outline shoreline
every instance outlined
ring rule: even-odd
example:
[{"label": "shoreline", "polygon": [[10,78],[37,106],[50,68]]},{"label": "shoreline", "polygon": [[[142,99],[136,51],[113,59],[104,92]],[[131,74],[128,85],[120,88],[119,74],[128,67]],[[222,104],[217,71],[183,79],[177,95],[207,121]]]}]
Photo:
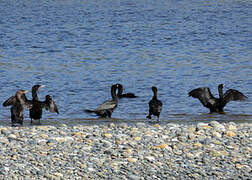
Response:
[{"label": "shoreline", "polygon": [[170,123],[164,124],[153,124],[141,122],[136,124],[114,123],[87,125],[81,125],[69,126],[62,124],[59,126],[45,125],[37,126],[26,126],[20,127],[0,126],[0,178],[3,179],[6,177],[14,179],[22,177],[25,179],[71,179],[75,178],[80,179],[146,179],[150,178],[159,179],[217,179],[240,178],[252,179],[252,167],[251,163],[252,155],[252,123],[236,123],[232,122],[224,123],[215,121],[211,121],[207,123],[183,124]]}]

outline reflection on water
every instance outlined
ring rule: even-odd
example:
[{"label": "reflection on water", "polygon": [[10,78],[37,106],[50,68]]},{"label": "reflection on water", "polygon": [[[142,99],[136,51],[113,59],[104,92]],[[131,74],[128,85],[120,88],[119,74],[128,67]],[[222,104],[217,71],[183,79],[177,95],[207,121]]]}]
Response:
[{"label": "reflection on water", "polygon": [[[95,115],[85,114],[82,110],[95,108],[104,101],[110,98],[110,86],[115,83],[123,84],[126,92],[133,92],[140,98],[120,100],[118,108],[113,113],[112,117],[131,122],[144,121],[148,111],[148,102],[152,96],[151,86],[156,85],[159,90],[159,97],[163,102],[163,111],[160,118],[163,122],[205,121],[213,116],[203,115],[209,111],[202,106],[198,100],[188,97],[187,93],[192,89],[202,86],[208,86],[213,94],[217,95],[217,85],[222,82],[226,85],[224,90],[231,88],[239,90],[249,97],[252,97],[252,65],[251,18],[252,2],[247,0],[211,1],[198,0],[164,1],[165,0],[147,2],[142,0],[136,1],[130,0],[102,1],[83,1],[75,0],[63,1],[57,0],[39,1],[23,0],[0,1],[0,73],[1,90],[0,103],[15,93],[16,90],[21,88],[30,90],[33,85],[39,83],[47,86],[39,92],[39,98],[43,99],[47,93],[52,95],[58,105],[60,111],[59,115],[44,113],[44,123],[51,123],[60,120],[68,124],[77,121],[81,123],[90,122],[97,122]],[[225,107],[227,115],[214,116],[217,120],[234,121],[251,121],[251,104],[250,99],[245,102],[232,102]],[[10,118],[9,109],[1,107],[0,112],[0,124]],[[27,94],[30,99],[31,94]]]}]

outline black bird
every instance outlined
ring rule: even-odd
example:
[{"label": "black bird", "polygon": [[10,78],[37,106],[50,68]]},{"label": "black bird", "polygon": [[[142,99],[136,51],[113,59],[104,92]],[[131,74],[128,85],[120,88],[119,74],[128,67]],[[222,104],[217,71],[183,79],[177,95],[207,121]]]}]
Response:
[{"label": "black bird", "polygon": [[117,87],[118,89],[118,85],[116,84],[111,86],[111,92],[112,100],[105,101],[104,103],[98,106],[99,107],[93,110],[85,110],[85,112],[91,113],[93,112],[97,114],[99,116],[103,117],[107,117],[111,118],[111,116],[114,110],[118,105],[118,98],[116,92]]},{"label": "black bird", "polygon": [[118,93],[117,94],[118,98],[125,98],[123,97],[128,98],[136,98],[137,96],[136,97],[134,93],[127,93],[123,94],[123,86],[121,84],[117,84],[118,88]]},{"label": "black bird", "polygon": [[37,92],[40,88],[45,87],[42,85],[34,85],[32,88],[32,101],[31,101],[33,106],[32,107],[30,110],[30,113],[31,123],[33,123],[33,120],[39,120],[39,124],[40,124],[40,120],[42,117],[43,108],[44,108],[48,111],[52,113],[55,112],[58,114],[59,114],[57,106],[53,100],[50,95],[46,95],[45,100],[46,101],[39,101],[38,97]]},{"label": "black bird", "polygon": [[37,92],[40,88],[45,87],[42,85],[34,85],[32,88],[32,100],[31,100],[33,105],[31,109],[29,110],[29,114],[31,121],[32,124],[33,120],[39,120],[39,122],[42,117],[42,110],[44,106],[43,107],[43,102],[39,101],[38,97]]},{"label": "black bird", "polygon": [[245,100],[248,98],[242,93],[236,90],[232,89],[227,90],[224,95],[223,92],[223,84],[219,84],[218,86],[219,98],[215,98],[208,87],[201,87],[193,90],[188,93],[189,95],[195,98],[198,98],[203,105],[204,106],[209,109],[210,109],[210,113],[215,113],[213,112],[222,113],[225,111],[223,110],[227,103],[231,102],[229,101]]},{"label": "black bird", "polygon": [[23,125],[24,113],[24,109],[26,108],[30,108],[32,107],[32,103],[29,101],[27,99],[25,95],[28,91],[22,90],[18,90],[15,95],[6,100],[3,104],[4,108],[6,106],[10,106],[11,104],[11,121],[13,125],[16,123]]},{"label": "black bird", "polygon": [[157,91],[158,91],[156,87],[154,86],[153,85],[152,90],[154,94],[153,97],[149,102],[149,116],[148,114],[147,118],[151,119],[151,115],[157,116],[159,121],[159,117],[162,110],[162,103],[161,101],[157,99]]}]

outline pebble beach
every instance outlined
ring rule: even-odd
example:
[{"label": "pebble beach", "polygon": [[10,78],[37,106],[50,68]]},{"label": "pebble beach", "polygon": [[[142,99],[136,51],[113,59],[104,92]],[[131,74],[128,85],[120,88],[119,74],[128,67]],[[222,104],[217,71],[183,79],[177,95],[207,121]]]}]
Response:
[{"label": "pebble beach", "polygon": [[133,179],[225,179],[252,179],[252,123],[223,123],[215,121],[208,122],[210,123],[184,124],[168,123],[164,125],[144,123],[129,124],[123,123],[109,123],[105,125],[88,125],[68,126],[64,124],[58,126],[26,126],[20,127],[0,126],[0,179]]}]

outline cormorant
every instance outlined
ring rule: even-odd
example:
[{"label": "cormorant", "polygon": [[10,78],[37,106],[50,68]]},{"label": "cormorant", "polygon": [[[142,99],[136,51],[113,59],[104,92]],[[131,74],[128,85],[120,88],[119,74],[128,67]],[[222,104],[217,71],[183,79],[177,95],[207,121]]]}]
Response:
[{"label": "cormorant", "polygon": [[37,91],[41,88],[45,86],[41,85],[34,85],[32,88],[32,100],[31,100],[33,105],[31,109],[29,110],[29,114],[31,121],[30,123],[34,122],[32,121],[35,120],[40,120],[42,117],[42,113],[43,105],[41,101],[40,102],[38,98]]},{"label": "cormorant", "polygon": [[40,124],[40,120],[42,117],[42,113],[44,107],[47,111],[48,111],[52,113],[55,112],[58,114],[59,114],[57,106],[53,100],[50,95],[46,95],[45,100],[46,101],[39,101],[37,94],[37,92],[40,88],[45,87],[42,85],[34,85],[32,88],[32,103],[33,105],[31,109],[30,108],[30,112],[31,124],[33,121],[31,120],[39,120],[39,124]]},{"label": "cormorant", "polygon": [[13,125],[16,123],[21,124],[22,126],[23,122],[24,116],[23,117],[25,107],[26,108],[30,108],[32,107],[32,103],[28,100],[27,99],[25,95],[28,91],[24,90],[18,90],[15,95],[6,100],[3,104],[3,106],[10,106],[11,104],[11,121]]},{"label": "cormorant", "polygon": [[153,93],[154,93],[153,97],[149,102],[149,116],[148,114],[147,118],[151,119],[151,115],[157,116],[159,121],[159,117],[162,110],[162,103],[161,101],[157,99],[157,87],[153,86],[152,89]]},{"label": "cormorant", "polygon": [[93,112],[97,114],[97,115],[103,117],[107,117],[111,118],[111,116],[114,110],[118,105],[118,98],[116,92],[117,87],[118,89],[118,85],[116,84],[111,86],[111,92],[112,100],[105,101],[104,103],[98,106],[99,107],[93,110],[85,110],[85,112],[90,112],[88,113]]},{"label": "cormorant", "polygon": [[211,93],[210,89],[207,87],[201,87],[193,90],[188,93],[189,95],[195,98],[198,98],[203,105],[204,106],[209,109],[210,109],[210,113],[216,112],[219,113],[223,113],[225,105],[231,101],[244,100],[248,99],[247,98],[244,94],[236,90],[232,89],[227,90],[224,95],[223,92],[223,84],[219,84],[218,86],[219,98],[215,98]]},{"label": "cormorant", "polygon": [[121,84],[117,84],[118,88],[118,93],[117,94],[118,98],[125,98],[123,97],[128,98],[136,98],[137,96],[136,97],[134,93],[128,93],[122,94],[123,92],[123,86]]}]

